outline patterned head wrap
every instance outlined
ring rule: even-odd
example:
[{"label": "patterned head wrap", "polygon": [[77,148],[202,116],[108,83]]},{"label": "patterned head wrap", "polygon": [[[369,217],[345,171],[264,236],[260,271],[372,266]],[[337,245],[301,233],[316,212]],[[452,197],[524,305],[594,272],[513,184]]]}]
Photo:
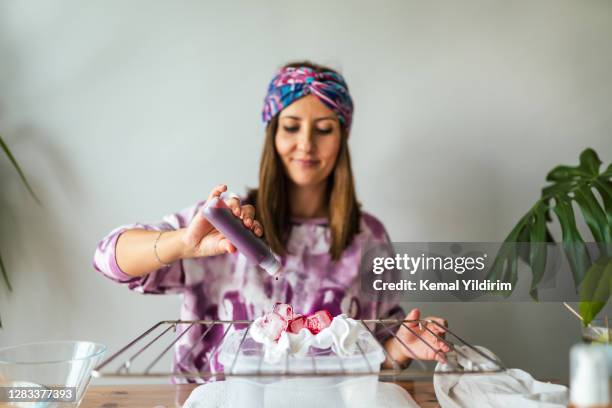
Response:
[{"label": "patterned head wrap", "polygon": [[261,119],[266,127],[275,115],[295,101],[309,94],[315,95],[320,101],[337,114],[341,123],[349,131],[352,122],[353,104],[346,82],[340,74],[330,71],[317,72],[309,67],[287,67],[281,68],[269,84],[268,91],[264,101],[264,106]]}]

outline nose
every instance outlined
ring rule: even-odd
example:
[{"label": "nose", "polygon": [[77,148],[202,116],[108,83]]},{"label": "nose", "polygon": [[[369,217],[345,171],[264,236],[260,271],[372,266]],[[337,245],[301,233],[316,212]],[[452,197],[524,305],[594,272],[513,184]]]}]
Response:
[{"label": "nose", "polygon": [[314,148],[314,140],[313,127],[309,124],[302,126],[302,130],[298,136],[297,145],[297,149],[304,152],[311,152]]}]

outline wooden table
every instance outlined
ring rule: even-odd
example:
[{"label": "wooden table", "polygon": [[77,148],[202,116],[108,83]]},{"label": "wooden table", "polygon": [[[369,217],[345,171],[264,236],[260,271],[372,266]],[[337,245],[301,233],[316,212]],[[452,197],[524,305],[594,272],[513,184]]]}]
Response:
[{"label": "wooden table", "polygon": [[[197,384],[182,384],[178,385],[163,384],[159,385],[125,385],[103,386],[90,386],[80,407],[87,408],[122,408],[126,407],[143,408],[168,408],[181,407]],[[423,408],[439,408],[431,379],[422,381],[414,381],[396,382],[408,391],[419,405]]]}]

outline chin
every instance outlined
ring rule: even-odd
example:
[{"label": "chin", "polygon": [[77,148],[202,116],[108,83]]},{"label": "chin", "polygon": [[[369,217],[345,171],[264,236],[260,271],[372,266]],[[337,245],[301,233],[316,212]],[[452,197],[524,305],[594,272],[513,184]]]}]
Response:
[{"label": "chin", "polygon": [[293,176],[293,174],[290,178],[293,183],[297,186],[302,187],[311,187],[320,185],[325,179],[325,178],[306,176],[299,175],[297,176]]}]

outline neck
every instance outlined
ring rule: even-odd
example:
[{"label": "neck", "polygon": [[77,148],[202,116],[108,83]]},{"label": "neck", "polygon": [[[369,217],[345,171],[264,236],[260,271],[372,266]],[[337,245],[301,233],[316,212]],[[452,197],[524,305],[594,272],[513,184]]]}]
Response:
[{"label": "neck", "polygon": [[321,183],[320,185],[312,186],[297,186],[292,183],[289,187],[290,210],[291,216],[301,218],[311,218],[328,217],[328,211],[326,198],[326,183]]}]

